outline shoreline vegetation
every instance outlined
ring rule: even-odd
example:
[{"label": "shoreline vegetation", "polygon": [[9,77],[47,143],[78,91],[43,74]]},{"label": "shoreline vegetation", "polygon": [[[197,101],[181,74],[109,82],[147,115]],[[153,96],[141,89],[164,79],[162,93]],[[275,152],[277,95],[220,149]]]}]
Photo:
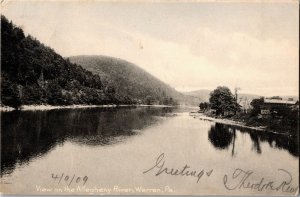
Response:
[{"label": "shoreline vegetation", "polygon": [[219,116],[221,117],[212,116],[211,114],[207,114],[202,112],[197,111],[193,111],[188,114],[194,118],[198,118],[200,120],[205,120],[226,125],[233,126],[238,128],[242,128],[249,129],[257,131],[272,133],[277,134],[289,136],[297,136],[297,133],[293,133],[289,130],[283,131],[279,129],[271,129],[270,126],[266,125],[259,124],[249,124],[246,119],[244,119],[236,117],[225,117]]},{"label": "shoreline vegetation", "polygon": [[[190,114],[189,115],[195,118],[197,118],[201,120],[205,120],[212,121],[214,122],[223,124],[228,125],[240,127],[246,128],[254,130],[262,131],[266,131],[267,127],[265,126],[247,126],[246,123],[240,121],[232,120],[225,118],[220,118],[212,117],[208,116],[203,113],[197,112],[190,112]],[[274,132],[272,133],[276,133],[278,132]]]},{"label": "shoreline vegetation", "polygon": [[50,105],[47,104],[43,105],[23,105],[18,109],[12,108],[14,107],[4,106],[0,106],[0,112],[6,112],[18,110],[21,111],[40,111],[58,109],[70,109],[89,108],[106,108],[125,107],[175,107],[177,106],[163,105],[143,105],[145,104],[137,105],[118,105],[114,104],[106,105],[60,105],[62,106],[56,105]]}]

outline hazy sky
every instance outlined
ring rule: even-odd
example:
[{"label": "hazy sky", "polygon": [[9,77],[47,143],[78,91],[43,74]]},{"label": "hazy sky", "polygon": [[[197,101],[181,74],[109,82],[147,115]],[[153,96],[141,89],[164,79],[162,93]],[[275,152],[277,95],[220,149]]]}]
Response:
[{"label": "hazy sky", "polygon": [[178,90],[183,91],[202,89],[212,89],[220,85],[226,85],[232,89],[237,86],[241,88],[243,93],[253,93],[267,96],[274,95],[298,95],[299,69],[298,55],[299,43],[298,35],[299,31],[298,1],[278,1],[271,3],[259,1],[255,3],[237,2],[207,2],[202,1],[183,3],[135,2],[131,1],[123,2],[79,1],[50,2],[24,1],[6,1],[2,5],[2,13],[9,19],[42,42],[50,47],[63,56],[83,55],[105,55],[121,58],[134,63]]}]

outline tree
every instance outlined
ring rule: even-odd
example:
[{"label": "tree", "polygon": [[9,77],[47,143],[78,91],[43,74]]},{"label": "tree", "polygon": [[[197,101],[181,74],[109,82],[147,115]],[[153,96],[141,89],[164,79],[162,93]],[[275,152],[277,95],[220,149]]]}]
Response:
[{"label": "tree", "polygon": [[47,89],[47,91],[48,103],[54,105],[58,105],[63,104],[62,93],[61,89],[62,89],[59,85],[57,81],[53,80],[54,81],[49,82]]},{"label": "tree", "polygon": [[162,102],[163,105],[167,105],[172,106],[178,105],[177,101],[175,100],[171,97],[167,98],[169,97],[165,97]]},{"label": "tree", "polygon": [[210,105],[208,102],[201,102],[199,105],[200,110],[204,110],[204,111],[209,109]]},{"label": "tree", "polygon": [[155,100],[151,97],[153,96],[147,95],[145,99],[146,104],[148,105],[152,105],[154,101]]},{"label": "tree", "polygon": [[1,104],[7,105],[17,109],[21,106],[21,100],[19,95],[18,88],[17,84],[14,83],[8,80],[2,75],[1,84]]},{"label": "tree", "polygon": [[224,115],[225,110],[226,111],[235,113],[236,111],[240,110],[240,107],[235,100],[234,96],[231,92],[229,88],[224,86],[220,86],[210,93],[210,97],[209,100],[211,108],[216,110],[216,115],[220,115],[220,114]]},{"label": "tree", "polygon": [[116,102],[116,90],[114,86],[110,85],[108,85],[105,89],[105,94],[107,95],[108,99],[108,104],[111,104]]},{"label": "tree", "polygon": [[32,85],[24,86],[22,89],[22,95],[21,99],[23,104],[40,104],[42,101],[43,91],[39,86],[35,84],[36,85]]},{"label": "tree", "polygon": [[250,104],[253,108],[251,113],[253,114],[251,115],[256,115],[260,113],[262,105],[264,104],[264,99],[262,96],[261,98],[255,99],[252,100]]}]

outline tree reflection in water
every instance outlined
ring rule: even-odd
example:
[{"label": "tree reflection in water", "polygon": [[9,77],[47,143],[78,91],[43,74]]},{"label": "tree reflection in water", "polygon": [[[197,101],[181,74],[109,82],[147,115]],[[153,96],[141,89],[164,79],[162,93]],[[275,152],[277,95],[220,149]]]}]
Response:
[{"label": "tree reflection in water", "polygon": [[267,142],[271,148],[288,150],[287,151],[295,157],[299,157],[299,147],[298,142],[299,138],[296,136],[292,136],[281,134],[274,133],[263,131],[259,131],[232,126],[222,124],[218,123],[214,123],[216,124],[212,125],[208,133],[208,138],[214,147],[218,149],[228,149],[232,143],[232,156],[236,155],[235,145],[236,137],[236,132],[240,132],[243,133],[248,134],[253,144],[251,150],[256,152],[258,154],[262,153],[261,143]]},{"label": "tree reflection in water", "polygon": [[136,108],[130,107],[121,109],[113,108],[74,109],[42,111],[15,111],[1,114],[1,154],[2,158],[1,167],[1,175],[10,173],[15,169],[16,163],[23,164],[28,162],[33,158],[42,156],[58,144],[63,144],[66,140],[82,146],[103,146],[115,144],[124,141],[127,137],[138,134],[141,130],[160,121],[159,116],[163,116],[172,111],[172,108]]},{"label": "tree reflection in water", "polygon": [[233,138],[233,134],[230,130],[230,127],[226,125],[217,123],[215,125],[211,126],[210,130],[208,134],[208,138],[213,145],[218,149],[227,149],[231,143]]},{"label": "tree reflection in water", "polygon": [[260,143],[259,135],[257,135],[252,132],[249,133],[251,139],[253,143],[252,150],[256,151],[258,154],[261,154],[262,152],[261,148]]}]

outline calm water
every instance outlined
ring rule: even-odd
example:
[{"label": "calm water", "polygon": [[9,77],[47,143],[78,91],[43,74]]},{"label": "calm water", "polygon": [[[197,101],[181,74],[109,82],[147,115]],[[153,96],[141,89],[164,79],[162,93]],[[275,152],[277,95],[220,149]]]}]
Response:
[{"label": "calm water", "polygon": [[[286,186],[294,187],[298,186],[299,172],[298,164],[299,147],[296,138],[262,132],[240,129],[191,117],[187,109],[139,107],[137,108],[111,108],[73,109],[42,111],[6,112],[1,114],[1,183],[2,191],[10,193],[45,194],[63,193],[68,194],[76,193],[87,194],[91,193],[98,194],[198,194],[281,194],[292,195],[279,190],[264,189],[260,191],[241,187],[230,191],[225,188],[224,181],[224,176],[231,177],[237,169],[254,172],[246,179],[253,184],[258,183],[263,179],[263,183],[273,182],[278,185],[284,181],[292,183]],[[201,178],[183,175],[172,176],[163,172],[156,176],[160,169],[168,168],[167,172],[172,168],[180,170],[188,164],[188,170],[200,173],[202,169],[204,174]],[[233,180],[228,178],[227,187],[232,188],[238,184],[242,175]],[[49,191],[40,191],[41,187]]]}]

